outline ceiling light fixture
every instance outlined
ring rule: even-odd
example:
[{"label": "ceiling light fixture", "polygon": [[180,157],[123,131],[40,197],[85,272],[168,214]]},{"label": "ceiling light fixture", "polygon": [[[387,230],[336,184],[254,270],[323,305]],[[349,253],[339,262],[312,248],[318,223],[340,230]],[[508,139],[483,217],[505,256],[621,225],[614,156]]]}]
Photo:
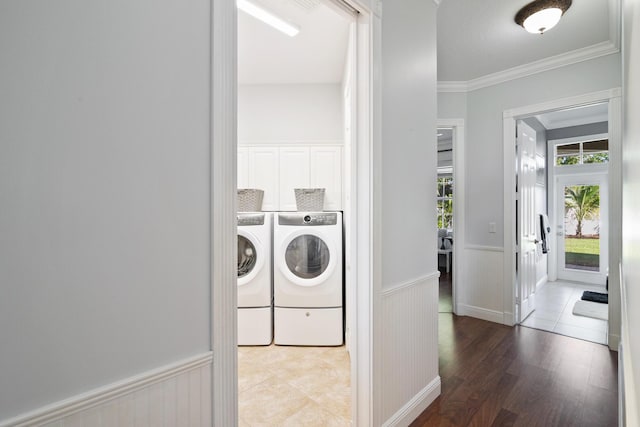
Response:
[{"label": "ceiling light fixture", "polygon": [[300,29],[295,25],[290,23],[252,2],[248,0],[237,0],[236,4],[238,9],[271,26],[289,36],[293,37],[299,33]]},{"label": "ceiling light fixture", "polygon": [[560,20],[562,16],[571,5],[573,0],[535,0],[522,8],[515,16],[515,22],[529,32],[542,34],[555,26]]}]

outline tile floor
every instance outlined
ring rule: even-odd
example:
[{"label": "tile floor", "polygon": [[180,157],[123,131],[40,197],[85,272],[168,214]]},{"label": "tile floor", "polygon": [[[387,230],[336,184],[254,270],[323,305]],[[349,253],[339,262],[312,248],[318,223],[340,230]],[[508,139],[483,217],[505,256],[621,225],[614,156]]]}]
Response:
[{"label": "tile floor", "polygon": [[271,345],[258,347],[238,347],[239,426],[328,426],[343,427],[350,426],[351,414],[350,369],[349,356],[345,347],[296,347]]},{"label": "tile floor", "polygon": [[584,340],[607,345],[607,335],[608,321],[573,315],[572,310],[576,301],[580,300],[584,290],[606,293],[605,287],[564,281],[548,282],[536,292],[536,310],[524,321],[522,325]]}]

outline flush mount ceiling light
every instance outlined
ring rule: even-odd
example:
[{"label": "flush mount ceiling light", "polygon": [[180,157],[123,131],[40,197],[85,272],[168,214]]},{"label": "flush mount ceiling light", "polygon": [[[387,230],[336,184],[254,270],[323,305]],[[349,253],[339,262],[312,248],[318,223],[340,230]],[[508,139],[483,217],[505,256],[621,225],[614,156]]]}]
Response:
[{"label": "flush mount ceiling light", "polygon": [[298,34],[300,29],[296,26],[279,17],[267,10],[248,0],[237,0],[236,3],[238,9],[271,26],[287,35],[292,37]]},{"label": "flush mount ceiling light", "polygon": [[531,33],[537,33],[541,34],[555,26],[559,22],[561,17],[572,4],[572,0],[536,0],[523,7],[515,16],[515,22],[523,27],[527,31]]}]

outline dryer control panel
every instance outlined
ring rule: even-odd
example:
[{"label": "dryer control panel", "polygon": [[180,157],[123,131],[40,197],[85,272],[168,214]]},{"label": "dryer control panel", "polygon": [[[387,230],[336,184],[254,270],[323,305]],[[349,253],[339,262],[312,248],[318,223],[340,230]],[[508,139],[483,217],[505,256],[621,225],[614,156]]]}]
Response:
[{"label": "dryer control panel", "polygon": [[278,214],[278,225],[297,226],[323,226],[336,225],[338,216],[336,212],[298,212],[294,213],[282,213]]}]

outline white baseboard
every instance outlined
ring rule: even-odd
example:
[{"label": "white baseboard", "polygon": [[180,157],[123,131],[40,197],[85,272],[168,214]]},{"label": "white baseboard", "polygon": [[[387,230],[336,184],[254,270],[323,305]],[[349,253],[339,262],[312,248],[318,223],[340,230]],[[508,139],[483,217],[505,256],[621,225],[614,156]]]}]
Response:
[{"label": "white baseboard", "polygon": [[536,291],[538,291],[543,285],[547,283],[548,279],[548,275],[545,274],[536,284]]},{"label": "white baseboard", "polygon": [[406,426],[410,424],[441,394],[441,378],[438,376],[429,384],[424,388],[405,405],[383,424],[383,427]]},{"label": "white baseboard", "polygon": [[458,304],[459,315],[472,317],[497,323],[503,324],[505,320],[505,313],[499,311],[493,310],[462,304]]},{"label": "white baseboard", "polygon": [[[166,422],[170,425],[178,425],[193,419],[197,420],[200,425],[210,424],[211,412],[211,376],[212,352],[203,354],[122,380],[6,420],[0,420],[0,427],[20,427],[50,425],[91,425],[96,418],[104,421],[103,425],[133,425],[140,410],[146,421],[139,425],[152,425],[156,422]],[[153,412],[150,408],[158,409]]]}]

